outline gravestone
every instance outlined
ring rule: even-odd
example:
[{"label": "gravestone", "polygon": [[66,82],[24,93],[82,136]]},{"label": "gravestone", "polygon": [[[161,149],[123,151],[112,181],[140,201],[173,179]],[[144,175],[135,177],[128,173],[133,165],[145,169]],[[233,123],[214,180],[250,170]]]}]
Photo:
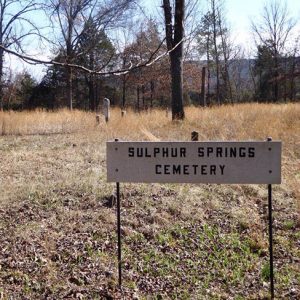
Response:
[{"label": "gravestone", "polygon": [[103,103],[103,112],[105,119],[106,122],[108,122],[110,118],[110,100],[108,98],[104,98]]}]

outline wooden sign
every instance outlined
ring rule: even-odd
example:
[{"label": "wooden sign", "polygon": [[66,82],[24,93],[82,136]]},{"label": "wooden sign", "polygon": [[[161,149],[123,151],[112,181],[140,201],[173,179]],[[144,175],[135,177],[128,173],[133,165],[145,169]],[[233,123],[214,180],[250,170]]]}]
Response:
[{"label": "wooden sign", "polygon": [[206,183],[249,184],[277,184],[281,183],[281,142],[276,141],[272,142],[107,142],[107,178],[109,182],[182,183]]}]

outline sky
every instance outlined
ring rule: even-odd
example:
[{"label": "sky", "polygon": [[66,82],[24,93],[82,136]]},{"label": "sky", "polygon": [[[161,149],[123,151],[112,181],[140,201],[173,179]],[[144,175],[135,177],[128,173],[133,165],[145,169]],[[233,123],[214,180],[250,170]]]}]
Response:
[{"label": "sky", "polygon": [[[259,16],[263,9],[265,1],[261,0],[227,0],[226,5],[228,20],[232,28],[233,34],[236,38],[237,42],[242,44],[246,48],[253,43],[253,38],[251,32],[251,22],[259,21]],[[288,0],[286,1],[291,17],[300,20],[300,0]],[[300,28],[298,23],[298,29],[300,34]],[[284,2],[285,1],[279,1]]]},{"label": "sky", "polygon": [[[233,37],[236,42],[243,45],[247,48],[249,45],[253,45],[253,40],[251,32],[251,21],[259,20],[259,16],[263,9],[264,5],[269,0],[223,0],[226,14],[226,17],[232,32]],[[283,1],[279,0],[279,2],[286,3],[291,16],[299,21],[298,28],[297,30],[300,32],[300,0],[289,0]],[[156,10],[160,10],[162,0],[144,0],[143,3],[147,8],[148,11],[155,12]],[[200,11],[206,11],[207,7],[207,0],[199,0],[199,6]]]},{"label": "sky", "polygon": [[[253,37],[251,33],[251,22],[259,21],[259,16],[262,11],[265,1],[263,0],[223,0],[225,4],[225,10],[228,23],[232,33],[232,38],[236,44],[241,44],[245,49],[249,54],[254,48]],[[36,78],[40,80],[42,77],[46,68],[45,66],[31,66],[11,56],[6,58],[7,65],[11,67],[15,72],[19,72],[25,69],[29,72]],[[161,6],[162,0],[141,0],[140,2],[146,15],[156,15],[162,12]],[[300,0],[286,0],[290,16],[299,21],[295,32],[300,33]],[[33,43],[33,47],[29,47],[31,54],[37,55],[40,59],[48,59],[51,53],[49,49],[38,50],[36,45]],[[206,0],[199,0],[199,8],[200,14],[206,10]],[[44,15],[35,15],[35,21],[42,23]]]}]

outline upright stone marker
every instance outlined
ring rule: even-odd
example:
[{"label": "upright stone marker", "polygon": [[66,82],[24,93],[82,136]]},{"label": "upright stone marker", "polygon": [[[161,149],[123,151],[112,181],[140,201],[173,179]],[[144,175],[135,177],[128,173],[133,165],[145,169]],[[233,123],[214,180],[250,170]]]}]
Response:
[{"label": "upright stone marker", "polygon": [[103,103],[103,113],[105,117],[105,121],[108,122],[110,118],[110,100],[108,98],[104,98]]}]

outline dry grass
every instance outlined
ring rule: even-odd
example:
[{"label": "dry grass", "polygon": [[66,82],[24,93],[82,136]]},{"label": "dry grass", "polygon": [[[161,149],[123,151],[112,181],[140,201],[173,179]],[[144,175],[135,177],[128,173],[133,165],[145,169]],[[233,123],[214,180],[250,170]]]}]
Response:
[{"label": "dry grass", "polygon": [[296,188],[299,184],[299,176],[294,177],[290,174],[295,174],[297,166],[296,161],[300,154],[300,104],[283,104],[279,105],[261,104],[239,104],[241,105],[204,108],[186,107],[186,120],[182,122],[172,122],[170,113],[163,110],[154,110],[137,114],[130,110],[122,119],[120,109],[112,109],[111,119],[108,124],[104,123],[104,118],[100,119],[100,124],[96,123],[95,114],[89,112],[62,110],[55,112],[50,112],[39,110],[32,112],[0,112],[0,136],[13,135],[38,135],[67,134],[74,133],[88,135],[92,138],[107,140],[117,138],[125,140],[189,140],[192,131],[199,131],[199,140],[264,140],[270,136],[275,140],[282,140],[284,144],[283,158],[285,161],[284,178],[288,178],[289,184],[295,186],[295,194],[300,192]]},{"label": "dry grass", "polygon": [[[135,114],[130,110],[123,119],[119,109],[113,109],[111,121],[106,125],[103,119],[97,126],[94,113],[64,110],[56,112],[0,112],[0,298],[9,299],[97,299],[122,298],[116,284],[115,235],[115,209],[109,206],[115,186],[106,183],[105,141],[115,138],[126,140],[190,140],[191,130],[199,131],[201,140],[263,140],[268,136],[283,140],[283,185],[274,186],[274,212],[276,272],[276,292],[280,299],[296,299],[300,295],[299,268],[299,244],[300,174],[300,104],[274,105],[243,104],[202,109],[190,107],[186,109],[186,120],[182,122],[171,122],[171,116],[160,110]],[[145,185],[127,184],[122,186],[122,223],[124,236],[125,286],[122,297],[132,299],[134,294],[144,300],[147,295],[152,299],[159,295],[166,299],[262,299],[268,294],[267,279],[260,275],[267,261],[267,232],[266,187],[258,185]]]},{"label": "dry grass", "polygon": [[44,110],[17,112],[12,111],[6,112],[0,112],[0,135],[24,135],[47,134],[54,134],[69,133],[81,131],[86,131],[92,129],[95,125],[94,115],[91,113],[78,111],[76,110],[72,111],[65,109],[55,112],[48,112]]},{"label": "dry grass", "polygon": [[300,133],[294,130],[300,128],[300,104],[283,104],[279,105],[259,104],[239,104],[241,105],[216,107],[208,108],[200,108],[190,107],[186,108],[186,120],[183,122],[171,122],[171,116],[165,110],[154,110],[137,114],[130,110],[123,119],[119,109],[113,109],[110,123],[106,126],[103,118],[97,127],[94,114],[90,112],[62,110],[54,112],[50,112],[39,110],[32,112],[0,112],[0,135],[21,135],[65,133],[83,132],[99,130],[103,130],[107,132],[108,136],[119,136],[124,139],[128,138],[133,139],[146,139],[145,131],[149,132],[153,135],[163,139],[167,138],[173,140],[183,139],[187,140],[192,130],[198,130],[202,139],[224,140],[239,139],[243,140],[254,139],[263,139],[267,136],[271,135],[274,139],[283,139],[289,135],[293,136]]}]

